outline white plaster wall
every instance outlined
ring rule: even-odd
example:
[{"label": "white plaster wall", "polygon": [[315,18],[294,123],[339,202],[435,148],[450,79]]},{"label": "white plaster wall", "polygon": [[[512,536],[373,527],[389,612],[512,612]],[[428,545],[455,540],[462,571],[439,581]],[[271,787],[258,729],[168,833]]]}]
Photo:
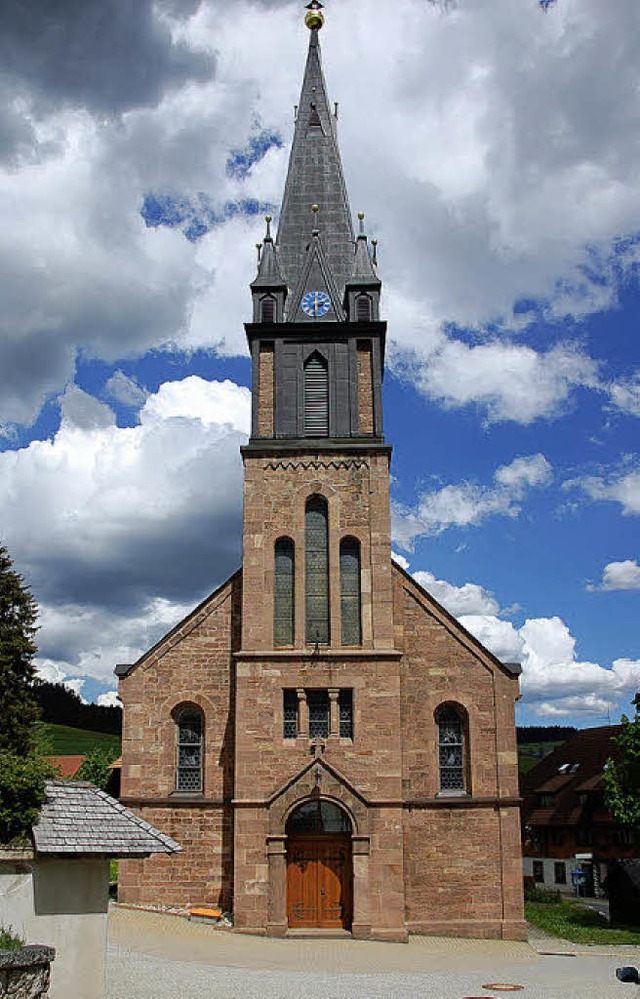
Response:
[{"label": "white plaster wall", "polygon": [[30,942],[42,942],[28,940],[31,922],[34,913],[33,892],[32,863],[26,862],[0,861],[0,926],[11,929],[14,934]]},{"label": "white plaster wall", "polygon": [[0,861],[0,924],[9,925],[29,943],[40,943],[56,948],[56,958],[52,965],[50,999],[103,999],[105,992],[105,965],[107,930],[109,861],[104,858],[39,858],[35,861],[22,865]]}]

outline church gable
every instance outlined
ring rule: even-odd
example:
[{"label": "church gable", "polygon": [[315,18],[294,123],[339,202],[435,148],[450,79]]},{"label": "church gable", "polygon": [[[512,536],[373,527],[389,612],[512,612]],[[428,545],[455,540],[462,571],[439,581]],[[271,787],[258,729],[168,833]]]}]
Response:
[{"label": "church gable", "polygon": [[[522,672],[518,664],[504,663],[492,653],[475,637],[407,572],[394,561],[393,572],[396,591],[396,618],[403,617],[402,605],[407,598],[414,601],[457,642],[473,656],[475,660],[491,673],[497,669],[508,677],[514,679]],[[396,620],[396,641],[402,629],[402,624]],[[404,635],[400,639],[400,645],[404,644]]]},{"label": "church gable", "polygon": [[147,670],[160,663],[167,654],[178,646],[189,636],[207,627],[208,620],[215,621],[217,614],[225,604],[236,605],[232,612],[231,629],[229,633],[229,653],[240,646],[240,623],[239,610],[241,602],[242,572],[240,568],[190,612],[134,663],[118,665],[114,671],[121,680],[129,676],[136,670],[141,667]]}]

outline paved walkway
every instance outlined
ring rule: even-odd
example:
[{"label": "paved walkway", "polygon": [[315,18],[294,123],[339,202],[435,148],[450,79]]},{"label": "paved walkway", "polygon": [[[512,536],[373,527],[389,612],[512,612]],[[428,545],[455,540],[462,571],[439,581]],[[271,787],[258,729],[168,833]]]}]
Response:
[{"label": "paved walkway", "polygon": [[[175,917],[124,909],[114,909],[110,918],[110,944],[107,999],[223,999],[386,999],[468,999],[497,997],[507,993],[486,987],[493,983],[525,986],[517,992],[530,999],[581,999],[592,996],[601,999],[622,999],[630,993],[614,977],[615,966],[621,963],[640,963],[640,948],[621,948],[614,954],[598,954],[594,948],[575,957],[555,947],[555,953],[562,956],[541,956],[536,948],[525,943],[412,937],[407,945],[347,940],[315,939],[278,940],[241,935]],[[536,941],[541,950],[546,948],[546,941]]]}]

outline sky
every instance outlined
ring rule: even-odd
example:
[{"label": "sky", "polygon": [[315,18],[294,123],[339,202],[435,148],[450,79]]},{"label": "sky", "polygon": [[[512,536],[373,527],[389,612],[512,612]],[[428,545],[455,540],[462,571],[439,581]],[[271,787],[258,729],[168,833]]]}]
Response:
[{"label": "sky", "polygon": [[[640,257],[640,6],[636,0],[375,0],[327,0],[321,42],[331,100],[339,101],[340,142],[353,213],[363,210],[378,251],[388,332],[384,393],[386,438],[392,443],[392,522],[395,558],[502,660],[523,663],[519,723],[590,726],[616,722],[640,686],[640,441],[639,261]],[[249,289],[266,212],[278,215],[308,39],[301,4],[287,0],[59,0],[27,0],[4,11],[0,51],[0,537],[40,603],[38,670],[44,678],[67,683],[89,701],[115,702],[114,664],[133,661],[239,566],[241,547],[242,468],[238,450],[249,430],[250,370],[242,324],[252,316]]]}]

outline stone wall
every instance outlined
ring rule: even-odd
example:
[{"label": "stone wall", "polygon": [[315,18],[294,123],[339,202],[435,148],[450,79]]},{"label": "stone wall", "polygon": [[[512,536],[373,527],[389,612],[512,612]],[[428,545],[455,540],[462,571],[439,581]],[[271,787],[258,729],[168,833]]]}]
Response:
[{"label": "stone wall", "polygon": [[14,950],[0,951],[0,996],[9,999],[38,999],[49,995],[50,974],[51,964],[55,957],[55,949],[39,945],[30,945]]}]

